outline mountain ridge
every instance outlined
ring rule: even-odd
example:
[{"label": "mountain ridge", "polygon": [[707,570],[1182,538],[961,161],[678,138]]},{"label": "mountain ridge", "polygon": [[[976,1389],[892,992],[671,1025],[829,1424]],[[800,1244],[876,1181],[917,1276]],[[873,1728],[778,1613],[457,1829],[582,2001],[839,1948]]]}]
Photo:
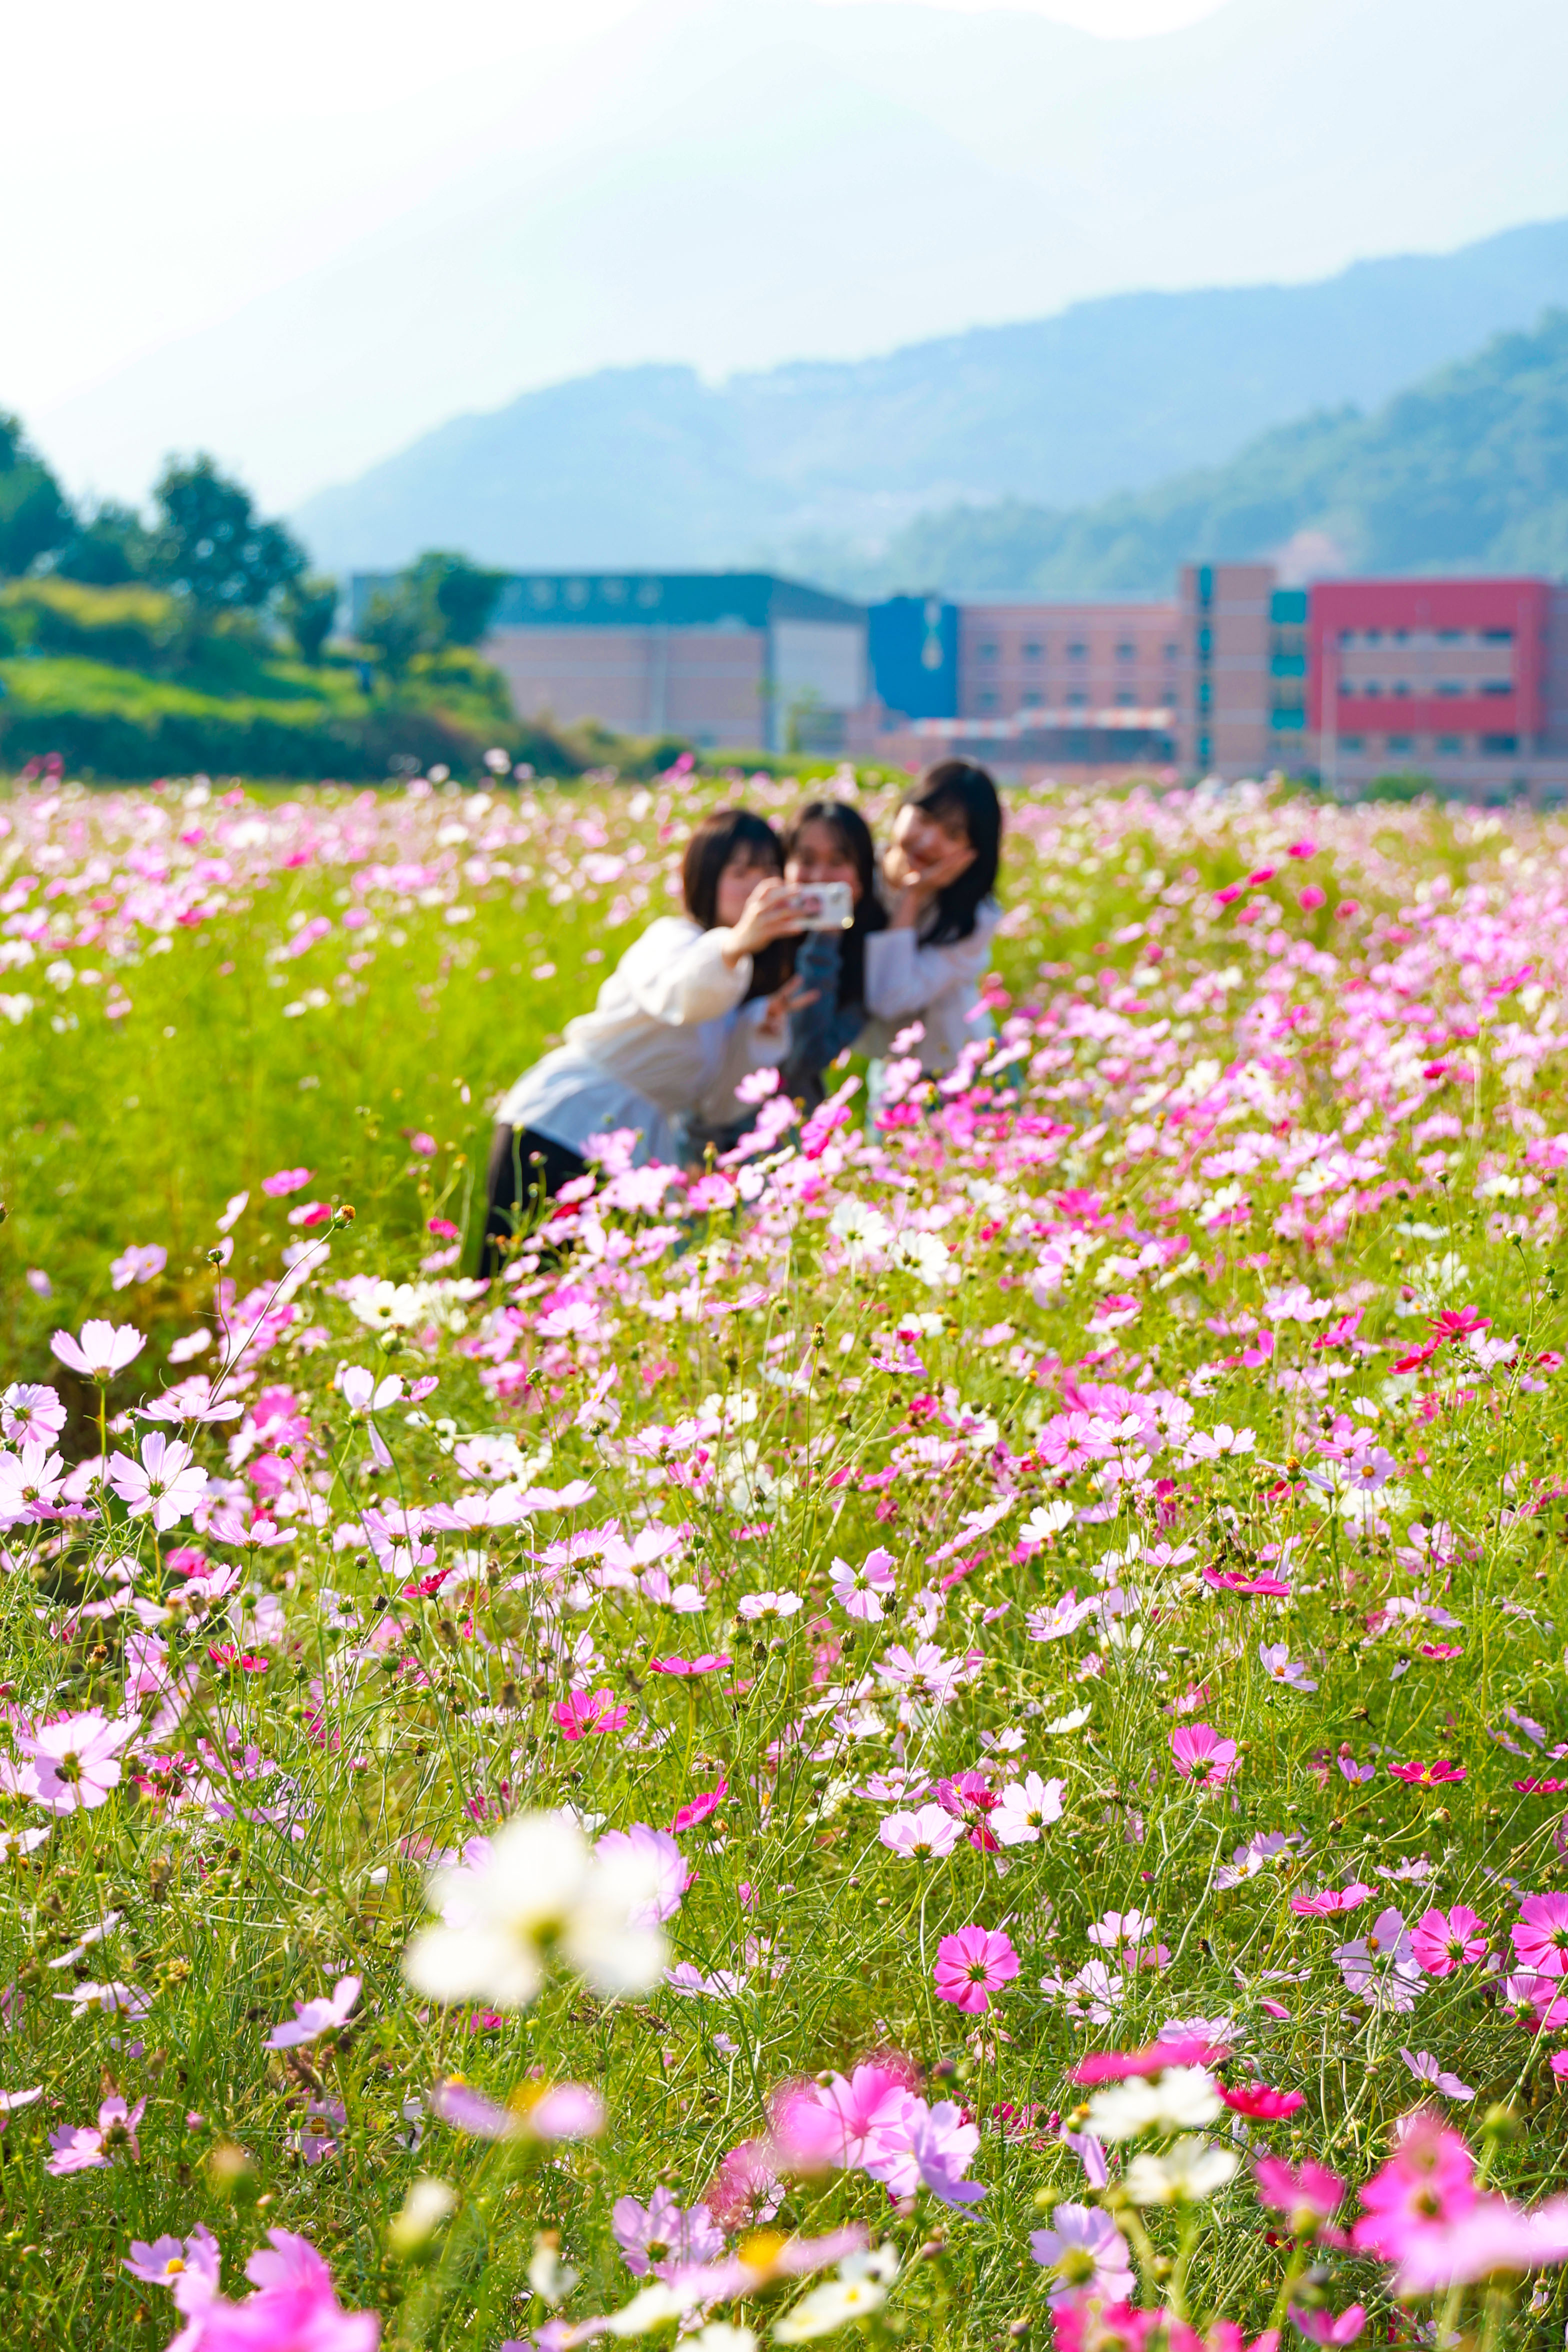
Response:
[{"label": "mountain ridge", "polygon": [[353,482],[302,502],[293,517],[323,564],[339,569],[395,565],[426,544],[459,544],[479,560],[505,565],[692,565],[870,561],[921,514],[1010,497],[1049,508],[1080,508],[1231,457],[1260,432],[1327,406],[1372,407],[1505,328],[1529,327],[1552,302],[1568,302],[1568,219],[1512,228],[1447,256],[1406,255],[1363,262],[1313,284],[1110,295],[1046,318],[928,339],[867,361],[796,361],[706,385],[693,369],[668,362],[596,371],[447,421]]}]

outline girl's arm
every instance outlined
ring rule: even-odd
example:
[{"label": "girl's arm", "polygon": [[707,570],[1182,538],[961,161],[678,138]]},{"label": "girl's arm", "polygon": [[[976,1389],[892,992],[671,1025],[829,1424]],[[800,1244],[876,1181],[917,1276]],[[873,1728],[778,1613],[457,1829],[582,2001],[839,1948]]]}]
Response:
[{"label": "girl's arm", "polygon": [[720,929],[703,932],[679,918],[664,918],[654,923],[623,957],[617,974],[640,1011],[658,1022],[673,1026],[691,1026],[729,1013],[742,1000],[751,982],[752,963],[748,954],[731,963],[725,954],[731,934]]},{"label": "girl's arm", "polygon": [[868,936],[865,943],[867,1009],[873,1016],[892,1022],[918,1014],[950,989],[975,982],[988,965],[996,918],[983,910],[973,931],[967,939],[940,946],[922,946],[910,927],[889,928]]}]

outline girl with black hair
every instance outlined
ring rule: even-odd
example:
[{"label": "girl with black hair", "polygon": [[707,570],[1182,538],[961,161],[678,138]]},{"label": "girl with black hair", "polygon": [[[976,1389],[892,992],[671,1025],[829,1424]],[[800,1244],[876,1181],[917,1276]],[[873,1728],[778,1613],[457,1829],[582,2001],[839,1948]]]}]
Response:
[{"label": "girl with black hair", "polygon": [[782,1092],[811,1111],[824,1099],[823,1071],[857,1040],[866,1023],[866,947],[868,937],[885,927],[889,919],[877,892],[875,849],[870,831],[858,810],[841,802],[820,800],[806,804],[795,818],[784,838],[784,875],[792,888],[839,884],[848,888],[854,916],[848,929],[808,931],[795,951],[795,971],[808,994],[795,1027],[795,1045],[781,1075]]},{"label": "girl with black hair", "polygon": [[802,992],[791,977],[791,940],[799,922],[784,879],[779,839],[765,820],[746,811],[722,809],[700,821],[687,847],[681,872],[686,914],[660,918],[636,941],[601,987],[595,1008],[568,1023],[563,1044],[523,1074],[499,1106],[488,1174],[488,1204],[481,1272],[493,1275],[533,1205],[586,1171],[584,1146],[595,1134],[629,1129],[638,1131],[633,1164],[679,1161],[674,1121],[691,1112],[720,1121],[735,1117],[735,1087],[751,1070],[776,1064],[791,1051],[789,1012]]},{"label": "girl with black hair", "polygon": [[986,1031],[973,1016],[1001,911],[994,896],[1000,857],[1004,814],[994,782],[984,767],[956,758],[932,765],[907,796],[898,814],[883,871],[890,905],[889,925],[865,940],[866,1003],[872,1020],[860,1044],[875,1058],[886,1054],[898,1029],[919,1018],[925,1031],[917,1051],[925,1074],[939,1076],[953,1066],[963,1045]]}]

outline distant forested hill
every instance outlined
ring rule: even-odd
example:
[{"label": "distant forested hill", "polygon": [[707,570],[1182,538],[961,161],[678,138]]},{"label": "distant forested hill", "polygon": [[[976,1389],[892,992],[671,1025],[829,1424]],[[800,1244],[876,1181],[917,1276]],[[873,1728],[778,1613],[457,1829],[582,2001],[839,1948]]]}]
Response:
[{"label": "distant forested hill", "polygon": [[1363,572],[1531,571],[1568,575],[1568,310],[1550,311],[1534,332],[1500,334],[1474,357],[1442,370],[1365,417],[1352,409],[1310,416],[1256,439],[1228,464],[1184,474],[1152,489],[1066,511],[1009,499],[983,506],[961,505],[916,520],[874,563],[825,560],[818,571],[862,592],[939,583],[948,589],[1031,588],[1048,593],[1165,590],[1179,562],[1197,556],[1245,559],[1294,546],[1301,568]]},{"label": "distant forested hill", "polygon": [[[708,384],[689,366],[607,369],[531,393],[495,412],[458,417],[353,482],[310,499],[294,518],[319,563],[331,570],[395,565],[425,547],[461,547],[479,561],[510,567],[768,563],[797,571],[891,577],[875,560],[915,518],[985,503],[986,517],[961,526],[965,564],[984,569],[1054,560],[1035,519],[996,499],[1077,510],[1117,493],[1141,493],[1194,467],[1225,466],[1253,436],[1314,410],[1374,406],[1505,329],[1531,329],[1549,304],[1568,304],[1568,220],[1515,229],[1450,255],[1365,262],[1319,283],[1120,296],[1077,304],[1052,317],[929,341],[861,362],[793,364]],[[1064,560],[1110,563],[1119,578],[1155,559],[1101,546],[1097,522],[1089,544],[1063,541]],[[925,524],[897,545],[896,576],[909,578],[908,562],[932,542]],[[1321,424],[1288,431],[1280,446],[1324,447]],[[1267,497],[1278,496],[1279,458],[1266,460]]]}]

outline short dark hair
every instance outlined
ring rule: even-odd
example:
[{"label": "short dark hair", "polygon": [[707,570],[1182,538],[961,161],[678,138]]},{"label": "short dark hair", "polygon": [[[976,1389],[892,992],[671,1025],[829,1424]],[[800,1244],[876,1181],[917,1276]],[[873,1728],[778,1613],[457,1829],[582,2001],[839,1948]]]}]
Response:
[{"label": "short dark hair", "polygon": [[[756,863],[769,865],[782,875],[784,859],[779,837],[766,819],[746,809],[728,808],[710,812],[695,827],[683,853],[681,890],[689,915],[705,931],[718,927],[718,895],[721,875],[738,850],[748,851]],[[753,971],[746,1000],[773,993],[789,979],[794,969],[795,941],[786,939],[773,942],[753,959]]]},{"label": "short dark hair", "polygon": [[980,905],[994,894],[999,867],[1004,816],[996,782],[985,768],[967,760],[951,759],[932,764],[906,795],[904,803],[933,816],[961,814],[975,856],[968,869],[937,895],[935,924],[921,935],[929,945],[945,944],[967,939],[974,932]]},{"label": "short dark hair", "polygon": [[855,869],[861,887],[850,929],[841,935],[838,991],[839,1004],[854,1004],[864,1001],[865,938],[886,927],[889,916],[878,894],[875,846],[871,832],[860,812],[848,804],[828,799],[807,803],[793,816],[785,834],[784,845],[785,863],[795,853],[802,829],[808,824],[821,824],[835,834],[845,855]]}]

